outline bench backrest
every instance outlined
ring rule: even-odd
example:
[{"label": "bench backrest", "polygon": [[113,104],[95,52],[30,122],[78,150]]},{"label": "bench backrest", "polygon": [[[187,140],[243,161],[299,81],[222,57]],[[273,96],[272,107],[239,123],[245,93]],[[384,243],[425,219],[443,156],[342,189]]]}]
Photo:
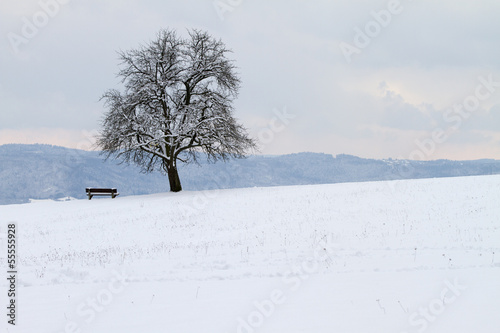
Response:
[{"label": "bench backrest", "polygon": [[86,188],[86,192],[89,193],[117,193],[117,189],[115,188]]}]

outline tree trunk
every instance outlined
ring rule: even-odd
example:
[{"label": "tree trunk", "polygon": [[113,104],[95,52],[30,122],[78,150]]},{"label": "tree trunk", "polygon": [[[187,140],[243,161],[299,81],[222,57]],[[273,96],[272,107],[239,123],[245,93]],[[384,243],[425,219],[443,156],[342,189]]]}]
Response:
[{"label": "tree trunk", "polygon": [[180,180],[176,166],[172,166],[168,168],[168,175],[170,186],[170,191],[173,192],[178,192],[182,191],[182,188]]}]

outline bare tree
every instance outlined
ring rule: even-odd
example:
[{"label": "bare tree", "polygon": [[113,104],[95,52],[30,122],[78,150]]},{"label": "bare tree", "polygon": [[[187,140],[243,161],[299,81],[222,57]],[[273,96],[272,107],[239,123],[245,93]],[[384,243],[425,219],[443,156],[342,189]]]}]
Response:
[{"label": "bare tree", "polygon": [[195,162],[202,152],[210,161],[225,160],[232,158],[242,158],[248,150],[255,148],[255,143],[247,134],[245,128],[238,124],[234,117],[232,104],[237,95],[240,83],[233,64],[225,55],[230,52],[220,40],[216,40],[207,33],[197,30],[189,30],[189,38],[180,38],[173,30],[161,30],[153,41],[137,49],[119,53],[121,65],[118,75],[122,80],[126,91],[108,90],[103,96],[107,109],[97,143],[107,158],[112,156],[127,163],[134,162],[146,172],[160,170],[168,175],[171,191],[177,192],[182,190],[181,184],[177,169],[177,161],[188,163]]}]

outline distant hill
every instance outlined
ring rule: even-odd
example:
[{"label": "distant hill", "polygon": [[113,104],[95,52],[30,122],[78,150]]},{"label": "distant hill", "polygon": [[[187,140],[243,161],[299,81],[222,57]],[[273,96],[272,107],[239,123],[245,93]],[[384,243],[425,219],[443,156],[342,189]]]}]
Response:
[{"label": "distant hill", "polygon": [[[224,163],[209,164],[201,159],[201,165],[181,165],[179,171],[184,190],[199,190],[221,188],[233,188],[315,184],[443,177],[500,174],[500,160],[455,161],[443,160],[430,161],[384,160],[367,159],[342,154],[335,157],[327,154],[313,153],[300,153],[291,155],[273,156],[252,156],[246,159],[232,161]],[[71,197],[80,199],[85,198],[85,187],[117,187],[122,196],[165,192],[169,190],[168,178],[160,173],[144,174],[137,167],[120,164],[112,160],[104,161],[98,152],[91,152],[46,145],[25,145],[12,144],[0,146],[0,204],[29,203],[29,199],[56,199]]]}]

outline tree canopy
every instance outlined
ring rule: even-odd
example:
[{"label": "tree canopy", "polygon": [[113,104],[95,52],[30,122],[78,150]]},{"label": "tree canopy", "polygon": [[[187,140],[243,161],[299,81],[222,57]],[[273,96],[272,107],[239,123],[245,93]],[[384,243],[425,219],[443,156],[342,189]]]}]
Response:
[{"label": "tree canopy", "polygon": [[138,164],[146,172],[160,170],[168,174],[171,191],[178,191],[182,189],[177,170],[177,161],[188,163],[195,162],[201,153],[212,161],[244,157],[246,152],[255,148],[255,142],[248,136],[245,128],[237,122],[233,115],[233,102],[237,96],[240,85],[240,81],[233,61],[227,58],[229,51],[221,41],[214,38],[206,32],[195,30],[188,30],[189,38],[181,38],[172,30],[161,30],[153,41],[136,49],[119,52],[121,62],[119,75],[125,88],[123,92],[113,89],[106,91],[103,96],[107,110],[97,142],[107,158],[114,157],[128,163],[132,162]]}]

